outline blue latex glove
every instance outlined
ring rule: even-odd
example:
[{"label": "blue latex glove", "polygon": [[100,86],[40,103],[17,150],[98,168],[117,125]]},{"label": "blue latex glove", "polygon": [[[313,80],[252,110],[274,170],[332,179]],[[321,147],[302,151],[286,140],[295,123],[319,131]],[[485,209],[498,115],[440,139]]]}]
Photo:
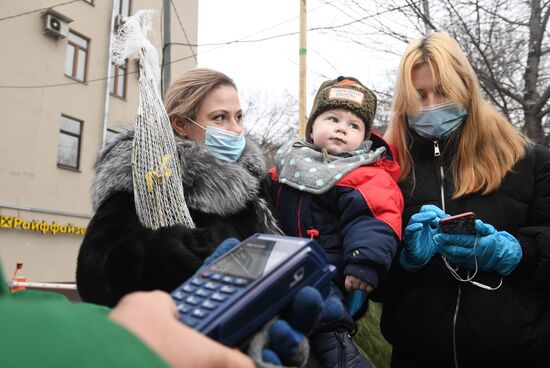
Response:
[{"label": "blue latex glove", "polygon": [[410,272],[415,272],[427,264],[437,252],[437,245],[433,238],[435,234],[439,233],[439,229],[438,224],[440,219],[448,217],[441,209],[434,205],[425,205],[421,207],[420,211],[411,217],[407,226],[405,229],[403,249],[400,255],[400,265],[406,270]]},{"label": "blue latex glove", "polygon": [[[274,319],[253,337],[247,352],[255,362],[257,367],[289,366],[294,365],[302,366],[306,363],[309,356],[309,344],[306,337],[319,323],[321,319],[339,318],[344,312],[343,304],[336,298],[329,298],[325,301],[317,289],[310,287],[303,287],[296,295],[290,307],[280,319]],[[234,238],[230,238],[223,241],[209,257],[205,260],[201,269],[205,268],[216,259],[229,251],[240,242]]]},{"label": "blue latex glove", "polygon": [[477,260],[477,268],[483,271],[495,271],[504,276],[509,275],[516,267],[522,257],[522,250],[518,241],[506,231],[498,231],[491,225],[483,223],[481,220],[475,220],[475,226],[477,235],[447,234],[436,234],[433,239],[437,242],[442,254],[446,256],[447,261],[454,265],[470,269],[475,269]]}]

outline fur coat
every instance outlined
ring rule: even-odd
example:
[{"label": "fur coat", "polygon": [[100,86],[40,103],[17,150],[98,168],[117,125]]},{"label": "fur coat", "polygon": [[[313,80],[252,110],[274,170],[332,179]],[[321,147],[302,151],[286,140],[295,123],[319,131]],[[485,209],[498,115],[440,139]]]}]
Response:
[{"label": "fur coat", "polygon": [[182,180],[187,204],[197,228],[192,229],[179,225],[152,230],[144,227],[139,221],[135,208],[131,167],[131,157],[133,130],[127,129],[117,136],[101,153],[96,164],[96,175],[92,188],[92,199],[95,213],[89,225],[78,255],[76,278],[79,293],[84,301],[113,307],[123,295],[133,291],[159,289],[170,292],[194,273],[221,241],[228,237],[235,237],[241,240],[257,232],[278,233],[279,229],[268,205],[261,195],[261,186],[265,173],[265,166],[261,153],[256,145],[248,141],[240,159],[235,163],[218,160],[201,146],[189,140],[176,139],[182,172]]}]

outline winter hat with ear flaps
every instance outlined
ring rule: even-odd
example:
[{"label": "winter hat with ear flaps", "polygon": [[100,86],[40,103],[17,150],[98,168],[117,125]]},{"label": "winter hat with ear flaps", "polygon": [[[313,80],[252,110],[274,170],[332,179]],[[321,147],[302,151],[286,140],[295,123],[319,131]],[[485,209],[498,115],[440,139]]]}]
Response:
[{"label": "winter hat with ear flaps", "polygon": [[363,85],[360,81],[352,77],[345,77],[341,76],[336,79],[323,82],[319,88],[313,104],[311,112],[306,125],[305,134],[306,140],[311,142],[311,136],[313,123],[319,115],[328,110],[342,108],[350,111],[361,117],[365,125],[365,138],[367,138],[371,129],[377,106],[377,99],[374,93]]}]

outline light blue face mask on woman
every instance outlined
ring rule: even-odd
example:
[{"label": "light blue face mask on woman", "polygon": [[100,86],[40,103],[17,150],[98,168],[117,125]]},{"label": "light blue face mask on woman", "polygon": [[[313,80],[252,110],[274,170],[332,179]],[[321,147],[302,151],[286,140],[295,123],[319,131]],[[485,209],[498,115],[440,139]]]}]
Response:
[{"label": "light blue face mask on woman", "polygon": [[420,135],[426,138],[434,138],[439,139],[447,136],[461,125],[465,120],[467,116],[467,111],[460,106],[452,102],[446,102],[448,103],[439,104],[420,108],[418,115],[408,115],[408,119],[409,127],[415,130]]},{"label": "light blue face mask on woman", "polygon": [[244,129],[239,133],[235,133],[211,126],[204,127],[188,117],[189,122],[190,121],[205,131],[205,138],[204,145],[206,149],[219,159],[232,162],[238,161],[245,147],[246,142],[245,140]]}]

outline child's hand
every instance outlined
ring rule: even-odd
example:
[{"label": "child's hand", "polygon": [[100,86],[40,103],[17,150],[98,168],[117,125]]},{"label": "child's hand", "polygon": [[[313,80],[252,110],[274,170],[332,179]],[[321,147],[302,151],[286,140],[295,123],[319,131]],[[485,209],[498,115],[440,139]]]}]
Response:
[{"label": "child's hand", "polygon": [[345,283],[345,287],[348,292],[350,292],[355,290],[359,290],[366,291],[370,294],[374,289],[372,285],[354,276],[350,275],[346,275]]}]

